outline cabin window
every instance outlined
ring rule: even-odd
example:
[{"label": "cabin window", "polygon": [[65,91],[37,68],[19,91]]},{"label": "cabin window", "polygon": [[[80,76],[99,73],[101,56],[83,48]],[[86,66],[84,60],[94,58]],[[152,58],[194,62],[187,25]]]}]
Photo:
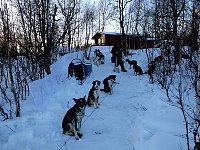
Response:
[{"label": "cabin window", "polygon": [[103,44],[104,43],[104,39],[101,39],[101,44]]}]

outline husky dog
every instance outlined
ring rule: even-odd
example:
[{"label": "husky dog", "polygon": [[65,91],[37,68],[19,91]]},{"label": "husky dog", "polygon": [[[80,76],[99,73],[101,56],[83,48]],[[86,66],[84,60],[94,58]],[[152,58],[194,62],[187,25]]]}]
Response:
[{"label": "husky dog", "polygon": [[71,62],[68,67],[68,77],[72,77],[74,73],[74,64]]},{"label": "husky dog", "polygon": [[160,55],[154,58],[155,63],[156,62],[161,62],[163,60],[163,56],[161,55]]},{"label": "husky dog", "polygon": [[154,72],[156,67],[156,63],[153,59],[153,61],[149,62],[148,67],[148,72],[147,70],[148,75],[152,75]]},{"label": "husky dog", "polygon": [[95,57],[93,59],[94,64],[98,66],[101,64],[104,64],[105,58],[105,57],[99,49],[97,49],[94,51]]},{"label": "husky dog", "polygon": [[137,65],[137,61],[136,60],[132,60],[126,59],[126,60],[130,66],[131,69],[131,66]]},{"label": "husky dog", "polygon": [[74,102],[75,100],[75,105],[71,108],[68,110],[63,119],[62,126],[63,130],[63,134],[67,134],[72,136],[74,135],[77,140],[82,137],[83,134],[80,131],[82,118],[84,117],[86,104],[87,104],[85,98],[85,97],[77,99],[73,98]]},{"label": "husky dog", "polygon": [[90,106],[94,104],[95,104],[95,108],[98,108],[99,106],[99,97],[100,85],[101,81],[97,80],[96,80],[92,82],[93,85],[89,92],[87,102],[88,105]]},{"label": "husky dog", "polygon": [[133,68],[137,76],[138,75],[143,75],[144,74],[140,66],[136,64],[137,65],[133,65]]},{"label": "husky dog", "polygon": [[107,93],[108,91],[111,95],[112,93],[113,83],[115,83],[116,77],[116,75],[110,75],[103,80],[104,88],[105,89],[101,89],[99,90],[103,91]]}]

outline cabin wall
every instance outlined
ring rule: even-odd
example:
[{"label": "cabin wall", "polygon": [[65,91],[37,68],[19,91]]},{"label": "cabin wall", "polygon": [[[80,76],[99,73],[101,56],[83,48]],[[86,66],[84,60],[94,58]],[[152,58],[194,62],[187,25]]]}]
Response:
[{"label": "cabin wall", "polygon": [[[149,48],[153,48],[155,43],[156,42],[151,40],[149,41],[150,40],[146,41],[142,39],[144,38],[141,36],[127,36],[126,39],[126,44],[127,42],[126,48],[131,49],[136,49]],[[97,45],[112,46],[116,44],[122,45],[121,44],[122,38],[123,37],[119,35],[103,34],[99,36],[94,39],[95,40],[95,44]]]}]

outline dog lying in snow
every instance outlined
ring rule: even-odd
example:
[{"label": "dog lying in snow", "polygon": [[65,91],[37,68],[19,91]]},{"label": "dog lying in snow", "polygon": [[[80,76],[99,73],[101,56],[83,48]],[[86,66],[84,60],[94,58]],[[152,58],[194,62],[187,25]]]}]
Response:
[{"label": "dog lying in snow", "polygon": [[82,137],[83,134],[80,131],[81,126],[81,122],[84,116],[85,112],[85,108],[87,103],[86,102],[85,97],[77,99],[73,98],[74,102],[75,100],[75,105],[71,108],[68,110],[63,119],[62,126],[63,130],[63,134],[67,134],[72,136],[76,136],[75,137],[77,140]]},{"label": "dog lying in snow", "polygon": [[93,85],[89,92],[87,102],[88,106],[90,106],[94,104],[96,109],[97,108],[99,107],[99,99],[100,85],[101,82],[98,80],[96,80],[92,82]]},{"label": "dog lying in snow", "polygon": [[113,87],[113,83],[115,83],[116,77],[116,75],[110,75],[103,80],[104,88],[105,89],[101,89],[99,90],[103,91],[107,93],[108,91],[111,95],[112,93]]}]

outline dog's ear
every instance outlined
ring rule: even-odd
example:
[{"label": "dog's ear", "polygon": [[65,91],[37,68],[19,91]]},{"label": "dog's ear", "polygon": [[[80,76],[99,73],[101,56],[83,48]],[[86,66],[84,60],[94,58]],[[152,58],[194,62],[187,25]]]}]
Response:
[{"label": "dog's ear", "polygon": [[85,100],[86,100],[85,97],[86,99],[86,95],[82,98]]},{"label": "dog's ear", "polygon": [[109,77],[110,79],[114,79],[115,80],[116,79],[116,75],[110,75]]},{"label": "dog's ear", "polygon": [[113,75],[113,79],[115,82],[116,79],[116,75]]},{"label": "dog's ear", "polygon": [[79,99],[84,99],[82,100],[86,101],[85,97],[86,99],[86,95],[82,98]]},{"label": "dog's ear", "polygon": [[76,104],[78,101],[78,99],[73,98],[73,99],[75,102]]}]

